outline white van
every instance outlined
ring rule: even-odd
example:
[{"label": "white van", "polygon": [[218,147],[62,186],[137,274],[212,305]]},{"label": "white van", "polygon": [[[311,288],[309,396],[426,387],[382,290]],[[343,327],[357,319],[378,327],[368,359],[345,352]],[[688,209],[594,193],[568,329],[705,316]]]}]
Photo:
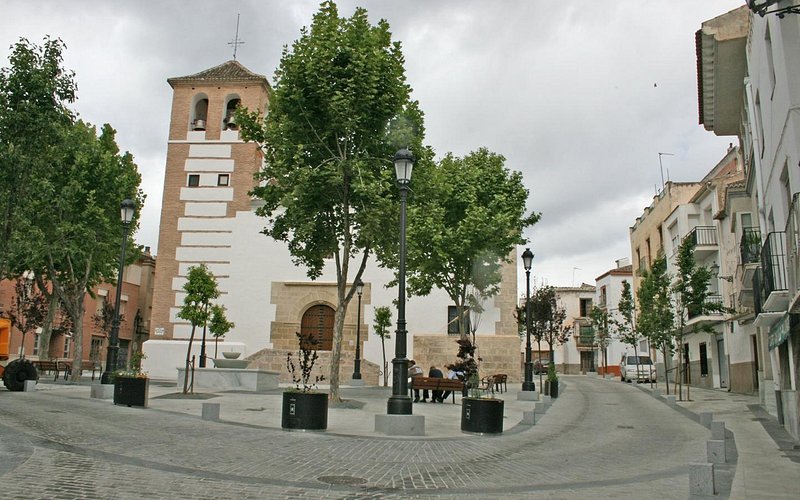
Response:
[{"label": "white van", "polygon": [[620,364],[620,373],[622,382],[629,382],[633,381],[642,382],[656,382],[656,369],[649,355],[639,355],[623,354]]}]

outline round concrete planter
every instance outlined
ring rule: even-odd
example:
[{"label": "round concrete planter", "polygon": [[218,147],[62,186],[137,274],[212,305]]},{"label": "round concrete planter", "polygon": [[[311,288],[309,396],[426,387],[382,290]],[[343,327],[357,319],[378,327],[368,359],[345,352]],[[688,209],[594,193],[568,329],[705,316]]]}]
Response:
[{"label": "round concrete planter", "polygon": [[462,432],[482,434],[498,434],[503,432],[503,423],[504,401],[500,399],[486,398],[471,398],[467,397],[462,399],[462,405],[461,428]]},{"label": "round concrete planter", "polygon": [[324,430],[327,428],[328,406],[328,393],[321,393],[283,392],[282,419],[282,428],[292,430]]},{"label": "round concrete planter", "polygon": [[241,354],[240,352],[222,352],[223,357],[226,359],[238,359]]}]

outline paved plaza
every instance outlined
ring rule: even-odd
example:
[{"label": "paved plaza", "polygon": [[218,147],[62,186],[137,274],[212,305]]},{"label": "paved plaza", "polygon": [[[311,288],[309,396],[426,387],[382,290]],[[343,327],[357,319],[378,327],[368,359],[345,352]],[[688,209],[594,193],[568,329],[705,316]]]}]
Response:
[{"label": "paved plaza", "polygon": [[[152,381],[148,409],[115,406],[108,400],[90,399],[90,386],[41,382],[36,392],[16,393],[0,390],[0,482],[3,498],[195,498],[533,498],[689,498],[689,463],[706,461],[706,444],[711,432],[700,424],[700,412],[711,412],[728,427],[728,463],[717,465],[718,498],[796,498],[800,469],[800,452],[769,416],[758,410],[755,397],[716,391],[693,390],[693,401],[672,407],[652,395],[649,386],[621,383],[617,380],[575,376],[562,377],[562,395],[531,425],[521,425],[523,411],[532,410],[534,403],[516,400],[517,384],[501,395],[506,401],[504,432],[501,436],[472,436],[460,432],[460,404],[414,404],[414,412],[425,416],[426,437],[387,437],[374,432],[374,415],[385,413],[388,388],[342,388],[346,404],[330,408],[328,432],[288,432],[280,429],[280,391],[266,394],[231,392],[178,397],[174,383]],[[220,403],[220,421],[202,420],[200,411],[204,402]]]}]

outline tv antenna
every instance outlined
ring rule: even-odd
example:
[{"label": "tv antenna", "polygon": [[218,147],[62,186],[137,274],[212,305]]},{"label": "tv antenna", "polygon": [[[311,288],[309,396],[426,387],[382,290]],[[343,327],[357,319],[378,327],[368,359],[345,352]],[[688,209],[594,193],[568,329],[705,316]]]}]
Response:
[{"label": "tv antenna", "polygon": [[236,60],[238,45],[242,45],[246,42],[239,40],[239,27],[240,15],[241,14],[237,13],[237,17],[236,30],[235,39],[227,44],[234,46],[233,55],[233,60]]},{"label": "tv antenna", "polygon": [[662,190],[665,184],[664,173],[662,161],[662,156],[666,155],[669,156],[674,156],[674,154],[670,153],[664,153],[660,152],[658,153],[660,169],[662,184]]}]

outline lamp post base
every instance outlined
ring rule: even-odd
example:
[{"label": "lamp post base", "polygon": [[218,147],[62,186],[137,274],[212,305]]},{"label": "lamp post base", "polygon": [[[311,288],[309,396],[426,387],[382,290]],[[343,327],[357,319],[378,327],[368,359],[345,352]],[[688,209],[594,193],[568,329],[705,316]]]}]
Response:
[{"label": "lamp post base", "polygon": [[391,415],[412,415],[412,401],[410,397],[406,395],[393,395],[388,399],[387,406],[387,413]]},{"label": "lamp post base", "polygon": [[535,391],[536,389],[535,383],[531,381],[524,381],[522,384],[522,391]]}]

